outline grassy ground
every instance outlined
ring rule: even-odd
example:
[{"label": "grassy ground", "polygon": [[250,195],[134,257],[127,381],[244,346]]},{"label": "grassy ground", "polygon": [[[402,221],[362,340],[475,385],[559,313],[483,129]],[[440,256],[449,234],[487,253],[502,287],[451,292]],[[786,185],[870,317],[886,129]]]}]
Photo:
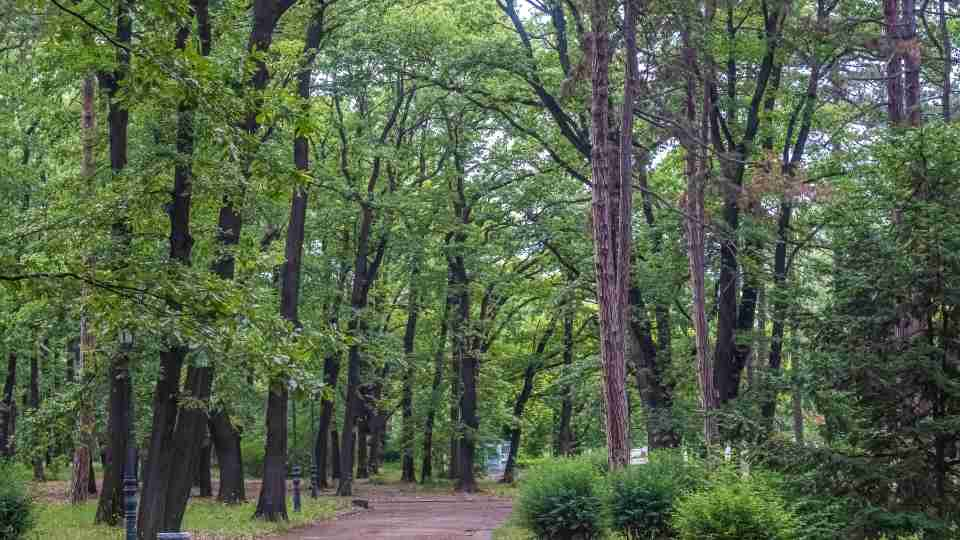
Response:
[{"label": "grassy ground", "polygon": [[[308,496],[303,498],[303,512],[292,513],[292,500],[288,500],[289,522],[271,523],[252,519],[255,507],[255,501],[233,506],[224,505],[213,501],[194,499],[190,501],[184,521],[184,530],[192,533],[194,540],[252,540],[287,531],[315,522],[332,518],[337,510],[344,507],[345,501],[331,497],[312,499]],[[43,540],[68,537],[72,540],[123,540],[122,529],[92,525],[96,509],[96,500],[83,505],[75,506],[67,504],[41,504],[36,507],[37,527],[27,536],[28,540]]]}]

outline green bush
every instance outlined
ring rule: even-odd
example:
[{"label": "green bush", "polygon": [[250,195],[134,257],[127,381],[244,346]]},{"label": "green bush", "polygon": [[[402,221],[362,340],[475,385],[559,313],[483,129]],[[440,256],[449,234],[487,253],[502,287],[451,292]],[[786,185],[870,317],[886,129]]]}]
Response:
[{"label": "green bush", "polygon": [[27,493],[25,483],[21,481],[9,465],[2,465],[0,469],[0,514],[0,539],[7,540],[17,540],[25,537],[28,531],[34,526],[33,503]]},{"label": "green bush", "polygon": [[701,463],[691,458],[685,461],[677,451],[659,451],[650,454],[649,464],[633,465],[610,476],[604,499],[605,514],[611,529],[626,534],[629,538],[659,539],[672,537],[671,519],[676,501],[680,496],[695,490],[703,484],[706,472]]},{"label": "green bush", "polygon": [[600,477],[589,459],[571,459],[567,458],[542,463],[531,470],[521,485],[517,505],[517,511],[521,524],[528,528],[540,539],[559,540],[586,540],[598,538],[601,530],[601,499],[599,491]]},{"label": "green bush", "polygon": [[673,521],[673,525],[682,540],[795,540],[797,533],[797,519],[787,508],[781,497],[769,484],[756,477],[738,478],[733,473],[721,475],[709,488],[684,496],[678,501]]}]

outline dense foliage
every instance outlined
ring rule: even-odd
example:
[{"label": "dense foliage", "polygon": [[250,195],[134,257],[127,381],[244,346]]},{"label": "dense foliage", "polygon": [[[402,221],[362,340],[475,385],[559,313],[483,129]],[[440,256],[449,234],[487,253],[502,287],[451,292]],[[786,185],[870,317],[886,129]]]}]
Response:
[{"label": "dense foliage", "polygon": [[[663,0],[10,0],[0,23],[0,255],[0,459],[17,461],[39,482],[70,465],[72,503],[88,498],[93,461],[102,465],[96,522],[119,523],[122,470],[132,445],[142,456],[141,534],[179,527],[193,486],[230,504],[246,500],[244,478],[263,477],[256,517],[284,520],[287,466],[318,467],[318,482],[345,495],[389,459],[400,460],[404,482],[450,478],[461,491],[474,492],[486,464],[505,448],[503,482],[533,482],[526,465],[583,453],[622,505],[610,518],[615,529],[673,535],[669,509],[684,495],[684,526],[725,528],[733,516],[779,523],[806,538],[952,537],[960,526],[960,217],[960,132],[955,120],[957,5],[943,0]],[[733,479],[704,491],[685,472],[671,475],[655,450],[675,448],[714,461],[729,447],[732,461],[778,474],[776,498]],[[582,464],[559,461],[577,473],[584,498],[600,497]],[[654,449],[651,465],[621,472],[633,449]],[[577,503],[570,519],[597,527]]]}]

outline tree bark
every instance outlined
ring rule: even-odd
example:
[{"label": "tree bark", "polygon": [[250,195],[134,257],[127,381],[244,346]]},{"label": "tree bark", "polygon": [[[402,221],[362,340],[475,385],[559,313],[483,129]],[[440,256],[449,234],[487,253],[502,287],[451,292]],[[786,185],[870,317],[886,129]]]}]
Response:
[{"label": "tree bark", "polygon": [[423,446],[421,468],[421,483],[425,484],[432,479],[433,465],[433,439],[435,419],[441,400],[441,387],[443,378],[444,362],[447,347],[451,299],[448,292],[444,293],[444,301],[433,364],[434,368],[431,389],[431,397],[428,409],[425,416],[423,434]]},{"label": "tree bark", "polygon": [[240,433],[232,423],[226,412],[222,410],[216,410],[211,413],[209,424],[212,442],[217,454],[217,459],[220,475],[219,482],[218,501],[228,504],[237,504],[246,501],[245,483],[242,459],[240,449]]},{"label": "tree bark", "polygon": [[331,466],[331,478],[339,480],[341,475],[340,470],[341,457],[340,454],[340,438],[337,431],[335,429],[331,431],[330,440],[331,450],[330,454]]},{"label": "tree bark", "polygon": [[13,456],[14,450],[12,441],[15,429],[16,404],[14,391],[16,383],[17,357],[17,353],[11,352],[8,355],[7,369],[3,392],[3,400],[0,404],[0,457],[4,457],[9,458]]},{"label": "tree bark", "polygon": [[357,479],[365,479],[369,478],[369,460],[370,456],[369,449],[370,430],[366,416],[360,418],[357,427],[357,441],[356,476]]},{"label": "tree bark", "polygon": [[273,435],[267,437],[265,453],[263,482],[254,517],[271,521],[288,520],[286,505],[287,447],[288,391],[285,381],[275,381],[271,386],[268,396],[266,415],[266,432]]},{"label": "tree bark", "polygon": [[[132,386],[128,356],[124,351],[111,359],[108,428],[110,434],[109,465],[105,472],[95,522],[117,525],[123,515],[122,478],[125,464],[128,454],[128,444],[132,443]],[[101,83],[107,89],[110,100],[108,116],[111,169],[116,176],[127,166],[129,112],[116,98],[122,81],[129,71],[130,59],[129,49],[117,49],[117,66],[113,73],[102,73]],[[133,0],[121,0],[118,5],[116,24],[116,41],[126,46],[131,42],[133,17],[132,16]],[[122,219],[114,224],[114,231],[123,236],[128,236],[129,225]]]},{"label": "tree bark", "polygon": [[[180,372],[189,351],[187,346],[170,338],[167,350],[161,353],[161,375],[155,390],[153,408],[154,413],[149,448],[145,465],[143,493],[141,497],[138,530],[142,539],[151,540],[161,531],[180,529],[197,470],[200,466],[201,451],[196,441],[202,438],[208,422],[206,407],[180,407]],[[178,158],[175,168],[170,213],[169,255],[172,263],[186,267],[191,265],[193,241],[190,231],[195,135],[194,121],[195,105],[188,99],[178,104],[176,150]],[[212,368],[189,365],[184,392],[192,398],[206,404],[211,394],[213,376]],[[191,15],[197,19],[202,55],[209,56],[211,43],[207,0],[191,0]],[[181,28],[176,36],[175,48],[180,51],[185,50],[190,34],[191,23]]]},{"label": "tree bark", "polygon": [[132,395],[132,388],[129,369],[129,359],[123,354],[111,362],[109,377],[111,382],[110,387],[107,430],[109,436],[107,450],[107,465],[104,472],[95,523],[104,523],[115,526],[119,524],[123,515],[122,475],[127,454],[127,447],[130,440],[129,431],[132,421],[130,414]]},{"label": "tree bark", "polygon": [[[704,422],[704,441],[708,447],[715,442],[717,431],[715,412],[718,407],[718,398],[715,387],[714,362],[710,357],[709,330],[706,317],[704,232],[705,216],[705,172],[706,158],[702,153],[697,141],[698,126],[697,109],[697,64],[695,48],[691,40],[691,28],[684,27],[682,35],[686,75],[685,124],[680,140],[685,152],[685,174],[687,183],[685,212],[683,221],[687,244],[688,260],[692,297],[691,316],[694,328],[699,389]],[[699,130],[699,137],[705,141],[709,135],[708,117],[712,108],[711,85],[704,84]]]},{"label": "tree bark", "polygon": [[524,376],[521,390],[516,399],[513,410],[513,425],[509,428],[510,438],[510,445],[508,453],[508,457],[500,483],[512,484],[515,480],[515,468],[521,440],[522,428],[522,417],[525,406],[532,393],[534,380],[537,370],[537,366],[533,364],[529,364],[524,372]]},{"label": "tree bark", "polygon": [[[573,397],[573,386],[568,382],[563,385],[561,389],[562,395],[557,451],[560,456],[569,456],[573,454],[575,441],[572,429]],[[573,329],[575,313],[572,305],[568,304],[564,309],[563,320],[563,378],[570,377],[573,364],[574,352],[574,342]]]},{"label": "tree bark", "polygon": [[[34,354],[31,358],[30,367],[29,394],[29,406],[35,412],[39,411],[41,398],[40,399],[39,380],[39,365],[40,343],[41,342],[37,341]],[[35,482],[46,482],[44,470],[44,457],[36,457],[33,461],[33,477]]]},{"label": "tree bark", "polygon": [[523,414],[527,403],[532,395],[535,378],[543,364],[543,356],[547,345],[555,330],[556,320],[555,318],[550,321],[548,328],[538,341],[535,347],[534,354],[524,371],[523,382],[514,404],[512,423],[509,429],[510,435],[510,445],[507,462],[500,483],[514,483],[515,469],[521,439]]},{"label": "tree bark", "polygon": [[419,287],[417,281],[419,274],[418,263],[414,262],[411,273],[408,295],[407,318],[403,340],[406,365],[404,371],[401,404],[403,418],[402,437],[401,482],[415,482],[415,427],[413,413],[413,389],[415,382],[416,371],[415,342],[417,326],[419,315]]},{"label": "tree bark", "polygon": [[903,123],[904,107],[904,76],[902,46],[900,46],[901,36],[898,4],[898,0],[884,0],[883,7],[885,36],[891,46],[891,52],[887,64],[887,109],[889,122],[895,126]]},{"label": "tree bark", "polygon": [[600,345],[606,440],[609,466],[613,471],[626,466],[629,461],[630,442],[625,377],[625,337],[623,321],[627,319],[627,292],[630,275],[630,246],[632,206],[632,135],[633,80],[635,76],[635,19],[632,2],[627,2],[624,38],[628,48],[627,79],[620,146],[627,151],[619,151],[617,146],[611,143],[611,122],[609,66],[612,57],[608,23],[610,7],[607,0],[592,0],[591,7],[592,41],[591,46],[591,124],[592,210],[594,253],[599,307]]},{"label": "tree bark", "polygon": [[[263,482],[255,516],[270,521],[287,520],[286,501],[287,404],[279,404],[277,400],[287,400],[286,379],[281,377],[273,382],[272,386],[283,391],[273,390],[268,397],[265,466]],[[280,300],[280,315],[297,329],[301,326],[298,316],[300,284],[307,203],[307,193],[304,187],[297,183],[293,192],[285,246],[285,261],[282,268]],[[308,24],[304,54],[307,62],[298,74],[298,93],[303,102],[304,112],[308,112],[312,77],[312,60],[322,37],[323,27],[323,14],[325,3],[321,2],[319,9]],[[305,175],[309,169],[309,144],[306,136],[300,135],[294,139],[294,160],[296,169]]]},{"label": "tree bark", "polygon": [[[74,451],[70,494],[71,504],[78,504],[86,501],[91,492],[86,488],[93,475],[92,460],[95,449],[94,426],[94,417],[91,405],[85,392],[81,392],[79,399],[78,432]],[[84,80],[82,87],[82,123],[83,158],[80,175],[91,185],[95,174],[94,152],[96,143],[96,121],[95,96],[96,80],[94,75],[88,75]],[[87,325],[87,320],[81,320],[81,335],[75,342],[75,357],[68,360],[67,381],[74,381],[74,373],[79,374],[80,381],[85,384],[89,379],[82,374],[83,366],[82,349],[84,341],[91,342],[93,337],[83,335]]]},{"label": "tree bark", "polygon": [[[353,281],[351,292],[351,308],[352,314],[348,327],[348,334],[359,339],[367,334],[367,327],[364,312],[368,304],[370,290],[377,276],[386,248],[386,236],[382,237],[376,247],[371,250],[372,228],[375,216],[371,203],[381,171],[381,157],[374,158],[365,200],[361,201]],[[358,419],[366,413],[367,406],[361,393],[361,378],[365,363],[358,339],[349,347],[348,356],[346,400],[340,452],[340,475],[337,492],[339,496],[352,496],[355,431]],[[381,134],[380,143],[384,142],[396,121],[403,95],[398,94],[396,104]],[[373,259],[369,258],[372,251]]]},{"label": "tree bark", "polygon": [[193,487],[199,488],[199,497],[206,498],[212,497],[212,482],[211,467],[212,443],[209,437],[204,437],[204,441],[200,449],[199,457],[196,464],[193,481]]},{"label": "tree bark", "polygon": [[950,30],[947,23],[947,0],[939,0],[939,28],[941,35],[941,51],[943,56],[944,70],[944,75],[942,87],[942,113],[944,122],[949,123],[952,118],[951,104],[952,90],[952,69],[953,65],[952,56],[953,51]]}]

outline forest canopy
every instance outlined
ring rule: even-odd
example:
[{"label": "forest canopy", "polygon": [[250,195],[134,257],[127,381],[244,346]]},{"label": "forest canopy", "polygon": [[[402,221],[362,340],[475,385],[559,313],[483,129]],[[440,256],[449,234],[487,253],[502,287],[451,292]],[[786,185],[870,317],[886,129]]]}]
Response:
[{"label": "forest canopy", "polygon": [[95,521],[117,525],[123,516],[123,468],[139,469],[141,539],[180,527],[195,478],[217,469],[220,501],[246,500],[245,477],[261,477],[256,517],[285,521],[288,467],[314,467],[316,485],[351,496],[354,481],[399,460],[404,482],[449,477],[460,491],[473,492],[493,447],[509,447],[502,480],[511,484],[522,467],[547,457],[601,452],[611,471],[626,467],[633,448],[682,449],[699,456],[722,455],[774,471],[797,492],[835,502],[842,538],[914,533],[945,539],[957,529],[960,401],[960,130],[954,120],[956,4],[943,0],[98,0],[3,0],[0,32],[0,287],[3,393],[0,397],[0,456],[29,465],[38,481],[55,457],[71,462],[71,501],[86,500],[95,457],[104,463]]}]

